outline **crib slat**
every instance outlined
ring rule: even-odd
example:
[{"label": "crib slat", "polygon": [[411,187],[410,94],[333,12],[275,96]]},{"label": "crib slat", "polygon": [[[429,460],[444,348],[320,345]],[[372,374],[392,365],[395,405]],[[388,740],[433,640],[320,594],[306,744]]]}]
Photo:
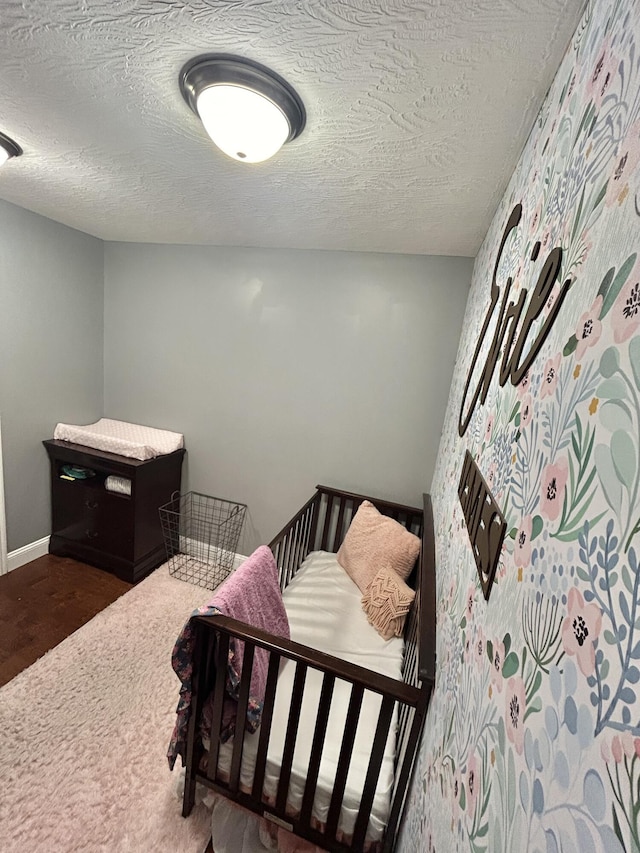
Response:
[{"label": "crib slat", "polygon": [[344,520],[344,516],[346,500],[342,498],[339,503],[339,510],[332,550],[333,552],[337,553],[342,542],[342,529]]},{"label": "crib slat", "polygon": [[284,747],[276,800],[276,810],[283,813],[286,807],[287,798],[297,734],[307,669],[306,665],[298,662],[296,668]]},{"label": "crib slat", "polygon": [[355,825],[352,841],[352,845],[355,850],[361,849],[364,843],[377,784],[395,704],[393,697],[385,696],[382,702],[368,768],[358,815]]},{"label": "crib slat", "polygon": [[217,768],[220,740],[225,683],[228,663],[229,635],[221,632],[218,641],[218,649],[216,657],[216,681],[214,691],[214,696],[210,737],[210,746],[206,773],[209,780],[215,781],[217,773]]},{"label": "crib slat", "polygon": [[320,545],[320,550],[328,550],[329,536],[334,497],[332,494],[327,496],[326,512],[323,529],[322,537]]},{"label": "crib slat", "polygon": [[364,689],[361,685],[353,684],[344,730],[331,800],[326,823],[326,836],[331,839],[336,838],[339,819],[351,757],[353,750],[359,716],[363,698]]},{"label": "crib slat", "polygon": [[246,717],[250,690],[250,686],[255,646],[246,642],[244,648],[243,664],[236,714],[235,731],[229,782],[230,789],[234,794],[238,792],[239,786]]},{"label": "crib slat", "polygon": [[278,674],[280,663],[280,655],[270,652],[266,687],[261,720],[260,731],[252,791],[252,796],[256,799],[262,800],[262,794],[266,764],[268,745],[272,722]]},{"label": "crib slat", "polygon": [[295,571],[297,558],[298,541],[299,535],[300,522],[297,521],[291,533],[291,545],[288,556],[287,575],[287,583],[289,583]]},{"label": "crib slat", "polygon": [[321,761],[323,747],[326,734],[335,681],[335,677],[325,672],[322,686],[311,752],[310,760],[300,814],[300,820],[303,826],[310,826],[313,805]]}]

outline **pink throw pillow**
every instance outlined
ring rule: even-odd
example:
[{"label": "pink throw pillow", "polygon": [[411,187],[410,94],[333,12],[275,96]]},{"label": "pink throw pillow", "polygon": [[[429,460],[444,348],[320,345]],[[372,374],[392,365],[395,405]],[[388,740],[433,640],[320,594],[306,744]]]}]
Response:
[{"label": "pink throw pillow", "polygon": [[405,621],[416,593],[406,585],[393,570],[385,566],[379,570],[362,598],[362,606],[368,620],[385,640],[402,636]]},{"label": "pink throw pillow", "polygon": [[394,520],[381,514],[370,501],[363,501],[353,518],[337,557],[338,562],[360,589],[364,593],[380,568],[384,566],[390,567],[402,580],[406,580],[411,572],[420,550],[420,539]]}]

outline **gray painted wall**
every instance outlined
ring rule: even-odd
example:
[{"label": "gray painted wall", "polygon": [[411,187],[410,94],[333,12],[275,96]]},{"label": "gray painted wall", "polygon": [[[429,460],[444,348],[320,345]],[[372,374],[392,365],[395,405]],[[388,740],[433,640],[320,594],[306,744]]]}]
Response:
[{"label": "gray painted wall", "polygon": [[417,256],[106,243],[105,252],[105,416],[184,432],[188,455],[182,487],[248,503],[250,515],[242,545],[246,552],[258,543],[268,541],[320,482],[414,503],[430,485],[472,271],[471,259]]},{"label": "gray painted wall", "polygon": [[41,440],[52,436],[57,421],[89,422],[101,416],[103,401],[103,242],[11,204],[0,201],[0,400],[8,541],[8,549],[13,550],[50,534],[49,462]]}]

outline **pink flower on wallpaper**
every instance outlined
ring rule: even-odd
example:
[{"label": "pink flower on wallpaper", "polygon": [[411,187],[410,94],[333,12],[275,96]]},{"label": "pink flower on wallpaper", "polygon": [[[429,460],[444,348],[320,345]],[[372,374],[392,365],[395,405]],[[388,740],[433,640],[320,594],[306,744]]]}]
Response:
[{"label": "pink flower on wallpaper", "polygon": [[554,357],[547,360],[543,371],[541,389],[540,394],[541,398],[554,395],[556,389],[561,359],[561,353],[557,353]]},{"label": "pink flower on wallpaper", "polygon": [[494,421],[494,415],[491,413],[487,419],[485,430],[484,440],[487,445],[490,441],[493,433]]},{"label": "pink flower on wallpaper", "polygon": [[531,422],[533,414],[533,402],[531,394],[527,394],[522,398],[520,413],[521,417],[520,424],[520,430],[524,429]]},{"label": "pink flower on wallpaper", "polygon": [[450,581],[447,599],[448,606],[450,606],[453,602],[454,597],[457,590],[457,585],[456,580],[454,575]]},{"label": "pink flower on wallpaper", "polygon": [[486,480],[491,491],[493,488],[497,471],[497,466],[496,462],[492,462],[488,470]]},{"label": "pink flower on wallpaper", "polygon": [[615,343],[622,343],[631,337],[636,331],[640,325],[640,260],[638,260],[625,284],[619,294],[611,309],[611,319]]},{"label": "pink flower on wallpaper", "polygon": [[524,717],[526,709],[526,699],[525,686],[521,677],[514,677],[509,680],[505,697],[506,725],[508,738],[512,742],[517,753],[522,755],[524,738]]},{"label": "pink flower on wallpaper", "polygon": [[531,549],[532,519],[530,515],[526,515],[522,520],[516,535],[514,553],[515,564],[519,567],[524,567],[529,565],[531,556]]},{"label": "pink flower on wallpaper", "polygon": [[562,641],[565,652],[569,655],[575,655],[580,669],[585,676],[593,674],[595,667],[595,653],[594,644],[598,637],[601,629],[602,617],[599,608],[594,604],[586,604],[582,595],[577,588],[573,587],[570,591],[568,597],[568,614],[565,618],[562,625]]},{"label": "pink flower on wallpaper", "polygon": [[478,627],[474,640],[474,647],[473,647],[475,662],[481,665],[484,661],[485,647],[485,640],[484,633],[481,627]]},{"label": "pink flower on wallpaper", "polygon": [[473,815],[475,810],[475,806],[478,790],[480,780],[475,753],[471,753],[467,762],[466,780],[467,796],[466,807],[468,815]]},{"label": "pink flower on wallpaper", "polygon": [[468,589],[466,601],[466,612],[467,620],[470,620],[472,616],[475,599],[476,588],[472,583]]},{"label": "pink flower on wallpaper", "polygon": [[598,108],[606,96],[610,92],[619,64],[619,60],[617,56],[611,52],[609,39],[605,39],[602,47],[597,56],[588,86],[588,93],[593,100],[594,104]]},{"label": "pink flower on wallpaper", "polygon": [[618,735],[616,735],[612,738],[611,745],[611,752],[616,763],[620,763],[623,758],[623,749],[621,741]]},{"label": "pink flower on wallpaper", "polygon": [[532,235],[535,234],[540,224],[542,213],[542,202],[539,202],[536,207],[534,211],[530,225],[530,232]]},{"label": "pink flower on wallpaper", "polygon": [[542,475],[540,512],[547,519],[554,521],[558,518],[563,504],[568,472],[568,463],[564,457],[560,457],[554,464],[548,464],[545,468]]},{"label": "pink flower on wallpaper", "polygon": [[575,334],[577,341],[577,346],[575,352],[576,361],[581,361],[588,347],[595,345],[599,339],[602,331],[602,325],[599,319],[603,301],[602,295],[598,295],[593,304],[580,318],[577,324]]},{"label": "pink flower on wallpaper", "polygon": [[453,801],[452,805],[454,817],[457,817],[460,809],[459,807],[459,803],[461,792],[461,778],[459,770],[457,768],[453,775],[452,783]]},{"label": "pink flower on wallpaper", "polygon": [[530,374],[528,370],[527,370],[523,377],[521,381],[518,385],[516,389],[518,395],[521,399],[529,391],[530,383]]},{"label": "pink flower on wallpaper", "polygon": [[503,680],[502,671],[506,655],[505,650],[504,643],[494,639],[493,646],[493,653],[491,665],[491,670],[490,674],[491,678],[491,684],[496,688],[498,692],[502,692]]},{"label": "pink flower on wallpaper", "polygon": [[560,286],[556,283],[553,287],[548,297],[543,309],[543,313],[545,317],[548,316],[557,300],[560,290]]},{"label": "pink flower on wallpaper", "polygon": [[640,121],[636,121],[628,130],[622,142],[619,144],[612,172],[609,178],[605,200],[606,206],[612,206],[617,202],[621,204],[628,192],[628,183],[640,161]]}]

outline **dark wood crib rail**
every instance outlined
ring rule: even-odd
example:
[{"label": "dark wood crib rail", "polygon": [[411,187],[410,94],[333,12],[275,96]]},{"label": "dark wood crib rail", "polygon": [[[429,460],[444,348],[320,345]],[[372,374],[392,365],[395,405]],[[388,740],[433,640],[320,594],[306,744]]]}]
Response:
[{"label": "dark wood crib rail", "polygon": [[[192,705],[188,739],[183,815],[188,815],[194,803],[196,781],[330,851],[363,850],[387,736],[397,709],[395,777],[390,813],[381,848],[387,853],[393,849],[435,675],[435,562],[431,501],[425,494],[423,510],[368,498],[378,509],[422,536],[422,551],[414,575],[416,597],[406,625],[403,680],[396,680],[223,616],[198,617]],[[252,663],[256,646],[270,651],[269,670],[251,792],[242,790],[240,783],[244,737],[234,738],[229,775],[222,778],[218,765],[224,694],[224,678],[215,678],[216,671],[225,673],[230,637],[243,641],[245,648],[236,719],[243,720],[247,712]],[[337,551],[363,496],[319,486],[316,493],[271,543],[280,574],[282,589],[286,587],[309,552],[315,550]],[[352,839],[339,838],[338,825],[362,701],[367,691],[383,697]],[[336,679],[350,685],[350,700],[341,740],[341,749],[326,822],[322,831],[312,824],[312,810]],[[305,682],[309,669],[322,673],[322,686],[300,814],[287,814],[287,798]],[[278,670],[283,659],[291,660],[296,668],[275,804],[267,801],[263,789]],[[204,699],[214,692],[209,753],[206,757],[196,730]]]}]

